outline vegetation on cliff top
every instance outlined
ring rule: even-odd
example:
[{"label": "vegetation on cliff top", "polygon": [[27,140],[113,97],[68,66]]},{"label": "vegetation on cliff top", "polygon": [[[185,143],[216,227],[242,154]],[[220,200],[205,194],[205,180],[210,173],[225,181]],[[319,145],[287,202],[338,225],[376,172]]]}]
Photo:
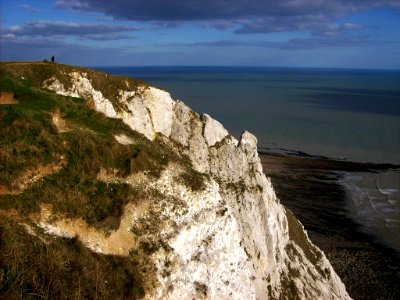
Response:
[{"label": "vegetation on cliff top", "polygon": [[104,96],[112,102],[115,109],[121,109],[120,103],[115,100],[121,90],[136,91],[141,87],[146,88],[150,85],[142,80],[138,80],[125,76],[112,76],[100,71],[97,71],[85,68],[54,63],[38,62],[34,63],[28,62],[6,63],[1,63],[0,67],[3,73],[5,72],[14,77],[20,80],[22,79],[25,85],[29,85],[30,87],[41,88],[44,81],[55,77],[67,90],[72,86],[70,74],[73,72],[79,72],[86,73],[87,77],[89,78],[94,89],[101,91]]},{"label": "vegetation on cliff top", "polygon": [[[0,91],[12,93],[19,104],[0,105],[0,213],[4,217],[0,225],[0,295],[11,298],[42,296],[46,298],[68,298],[76,296],[86,298],[109,298],[110,288],[122,297],[139,296],[143,294],[141,270],[131,262],[137,258],[133,255],[125,259],[98,255],[88,250],[77,242],[59,239],[46,243],[28,234],[16,223],[29,222],[28,214],[39,213],[41,204],[51,205],[54,213],[68,218],[83,218],[89,225],[108,231],[118,228],[123,209],[127,202],[137,203],[146,199],[146,188],[122,182],[107,183],[98,179],[99,171],[105,170],[121,178],[144,171],[148,178],[157,178],[170,161],[181,165],[184,171],[178,179],[194,189],[202,188],[203,175],[193,170],[188,158],[181,156],[160,141],[152,142],[130,128],[120,120],[108,118],[91,109],[91,104],[85,99],[61,96],[41,87],[44,80],[56,75],[67,86],[70,81],[68,73],[74,70],[89,73],[93,87],[100,86],[110,100],[115,99],[118,88],[129,84],[129,89],[147,84],[132,79],[113,77],[100,72],[50,63],[1,63],[0,68]],[[65,130],[58,130],[53,117],[55,113],[67,124]],[[134,143],[127,145],[118,143],[114,137],[123,134]],[[84,270],[92,270],[95,265],[97,269],[95,274]],[[125,277],[131,277],[131,282],[125,284]],[[80,286],[71,286],[71,282],[79,282]],[[16,254],[20,259],[11,257]]]}]

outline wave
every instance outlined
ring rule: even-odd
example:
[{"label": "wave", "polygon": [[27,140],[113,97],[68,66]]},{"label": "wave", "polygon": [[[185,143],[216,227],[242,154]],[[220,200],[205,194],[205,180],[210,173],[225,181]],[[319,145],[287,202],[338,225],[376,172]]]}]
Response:
[{"label": "wave", "polygon": [[374,236],[376,240],[394,249],[400,254],[400,170],[388,170],[376,173],[368,172],[346,173],[340,181],[345,188],[349,201],[348,205],[352,216],[357,223],[361,226],[361,230],[368,234]]}]

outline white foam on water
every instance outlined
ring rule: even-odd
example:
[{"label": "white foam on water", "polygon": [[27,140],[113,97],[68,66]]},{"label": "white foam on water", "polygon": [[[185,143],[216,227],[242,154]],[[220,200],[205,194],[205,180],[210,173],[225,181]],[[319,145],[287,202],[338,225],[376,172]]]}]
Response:
[{"label": "white foam on water", "polygon": [[380,192],[387,195],[395,194],[399,192],[399,190],[395,189],[380,189]]},{"label": "white foam on water", "polygon": [[364,232],[374,236],[377,240],[394,249],[400,253],[400,171],[386,171],[378,173],[347,173],[340,182],[345,188],[349,201],[348,205],[351,214],[355,220],[361,227]]}]

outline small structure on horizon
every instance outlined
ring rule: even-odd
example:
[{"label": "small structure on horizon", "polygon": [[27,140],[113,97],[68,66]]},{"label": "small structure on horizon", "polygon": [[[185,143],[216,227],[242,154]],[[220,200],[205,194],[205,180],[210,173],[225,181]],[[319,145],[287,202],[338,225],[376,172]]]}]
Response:
[{"label": "small structure on horizon", "polygon": [[54,62],[55,61],[55,57],[53,55],[51,58],[51,62]]}]

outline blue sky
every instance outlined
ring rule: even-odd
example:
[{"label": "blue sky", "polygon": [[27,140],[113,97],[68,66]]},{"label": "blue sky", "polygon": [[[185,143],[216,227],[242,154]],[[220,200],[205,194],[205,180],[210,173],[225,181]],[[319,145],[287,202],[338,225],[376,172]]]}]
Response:
[{"label": "blue sky", "polygon": [[129,1],[115,0],[1,0],[1,31],[0,54],[2,60],[42,60],[55,55],[57,61],[69,64],[91,66],[124,65],[180,65],[263,66],[316,67],[390,69],[400,69],[400,0],[236,0],[133,0]]}]

